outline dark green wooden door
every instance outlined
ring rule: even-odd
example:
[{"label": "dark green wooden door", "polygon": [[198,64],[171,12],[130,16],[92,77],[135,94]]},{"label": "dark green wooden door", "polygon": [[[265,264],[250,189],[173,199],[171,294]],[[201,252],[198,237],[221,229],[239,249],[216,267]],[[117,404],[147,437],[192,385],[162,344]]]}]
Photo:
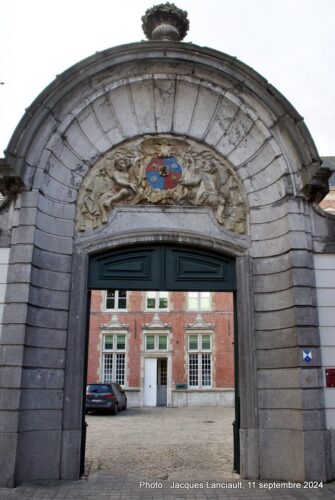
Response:
[{"label": "dark green wooden door", "polygon": [[88,283],[88,289],[111,289],[185,291],[236,291],[235,264],[234,259],[214,253],[188,247],[172,245],[156,245],[154,246],[144,246],[130,247],[115,251],[92,256],[90,260]]}]

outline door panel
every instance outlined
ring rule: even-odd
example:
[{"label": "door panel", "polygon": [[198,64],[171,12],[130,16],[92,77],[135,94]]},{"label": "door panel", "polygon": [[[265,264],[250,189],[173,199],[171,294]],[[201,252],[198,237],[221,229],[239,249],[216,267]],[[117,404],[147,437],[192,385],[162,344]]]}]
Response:
[{"label": "door panel", "polygon": [[215,291],[234,290],[236,285],[235,280],[235,276],[234,261],[231,259],[195,249],[186,249],[168,245],[165,249],[165,277],[167,290],[178,290]]},{"label": "door panel", "polygon": [[157,406],[157,359],[153,358],[144,358],[145,365],[144,370],[144,406]]},{"label": "door panel", "polygon": [[174,245],[157,245],[155,246],[139,246],[92,256],[90,260],[88,283],[88,288],[93,289],[161,290],[188,291],[232,291],[236,290],[235,267],[234,259],[214,253],[188,247],[181,247]]},{"label": "door panel", "polygon": [[98,289],[137,289],[150,290],[159,288],[161,280],[161,262],[160,251],[153,247],[144,247],[140,249],[130,249],[91,257],[88,278],[89,288]]}]

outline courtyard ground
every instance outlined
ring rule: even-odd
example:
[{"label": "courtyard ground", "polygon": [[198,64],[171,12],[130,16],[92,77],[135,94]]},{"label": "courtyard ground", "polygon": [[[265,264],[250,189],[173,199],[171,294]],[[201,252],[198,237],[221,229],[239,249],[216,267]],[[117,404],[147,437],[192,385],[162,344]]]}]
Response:
[{"label": "courtyard ground", "polygon": [[126,410],[115,416],[99,414],[87,415],[88,430],[87,435],[86,470],[82,479],[78,481],[35,481],[23,484],[14,489],[0,488],[0,499],[32,499],[36,500],[63,499],[91,500],[134,499],[150,498],[154,500],[167,499],[240,499],[251,498],[256,500],[279,499],[287,500],[308,499],[330,499],[335,497],[335,483],[326,484],[322,487],[313,483],[304,485],[289,485],[273,481],[242,481],[232,470],[233,456],[232,425],[234,410],[230,408],[139,408]]},{"label": "courtyard ground", "polygon": [[127,472],[127,478],[152,481],[157,480],[179,481],[192,480],[222,480],[239,478],[233,471],[233,432],[234,408],[170,408],[156,407],[130,409],[119,413],[116,418],[106,415],[88,415],[86,419],[88,424],[86,462],[87,473],[92,474],[101,471],[109,472],[114,476],[123,477]]}]

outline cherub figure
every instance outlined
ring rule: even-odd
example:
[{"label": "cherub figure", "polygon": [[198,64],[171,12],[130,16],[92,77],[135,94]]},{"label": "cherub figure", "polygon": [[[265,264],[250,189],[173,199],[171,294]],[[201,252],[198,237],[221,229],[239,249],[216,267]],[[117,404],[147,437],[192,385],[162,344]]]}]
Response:
[{"label": "cherub figure", "polygon": [[103,219],[105,211],[100,202],[103,195],[106,191],[108,192],[112,187],[111,180],[107,173],[106,168],[102,167],[98,172],[98,173],[86,187],[82,198],[79,207],[81,218],[78,224],[78,231],[86,231],[86,221],[91,221],[93,229],[95,229]]},{"label": "cherub figure", "polygon": [[137,186],[135,182],[132,182],[130,170],[132,163],[131,159],[127,158],[118,158],[113,161],[112,159],[107,159],[105,168],[107,173],[113,184],[113,188],[105,192],[100,201],[100,206],[102,214],[102,223],[107,223],[107,218],[106,209],[110,209],[114,204],[128,198],[137,192]]}]

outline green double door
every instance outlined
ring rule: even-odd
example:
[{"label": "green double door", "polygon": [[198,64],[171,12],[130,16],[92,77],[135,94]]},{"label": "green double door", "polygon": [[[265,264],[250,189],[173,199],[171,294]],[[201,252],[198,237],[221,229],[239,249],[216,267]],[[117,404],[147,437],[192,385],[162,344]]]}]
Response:
[{"label": "green double door", "polygon": [[88,283],[88,289],[108,289],[186,291],[236,291],[235,264],[234,259],[216,253],[184,246],[168,245],[156,245],[154,246],[141,246],[127,247],[115,251],[91,256]]}]

